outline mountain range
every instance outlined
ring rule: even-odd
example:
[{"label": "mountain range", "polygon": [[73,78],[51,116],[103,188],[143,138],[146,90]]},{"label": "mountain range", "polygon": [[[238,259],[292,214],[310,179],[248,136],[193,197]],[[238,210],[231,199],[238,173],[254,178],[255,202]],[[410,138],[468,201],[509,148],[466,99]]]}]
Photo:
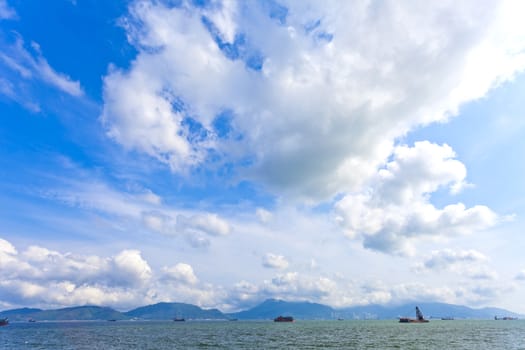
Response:
[{"label": "mountain range", "polygon": [[[230,319],[249,320],[268,320],[280,315],[288,315],[300,320],[363,319],[395,319],[402,316],[414,317],[416,303],[407,304],[396,306],[368,305],[337,309],[326,305],[308,302],[291,302],[273,299],[269,299],[250,309],[234,313],[224,313],[217,309],[203,309],[195,305],[183,303],[170,303],[164,302],[136,308],[126,312],[121,312],[108,307],[94,306],[82,306],[48,310],[29,308],[13,309],[0,312],[0,318],[8,317],[12,321],[19,321],[24,322],[29,320],[48,321],[85,320],[168,320],[176,318],[184,318],[188,320],[226,320]],[[523,316],[507,310],[496,308],[489,308],[475,309],[464,306],[441,303],[417,303],[427,318],[440,318],[444,317],[460,319],[491,319],[495,317],[523,317]]]}]

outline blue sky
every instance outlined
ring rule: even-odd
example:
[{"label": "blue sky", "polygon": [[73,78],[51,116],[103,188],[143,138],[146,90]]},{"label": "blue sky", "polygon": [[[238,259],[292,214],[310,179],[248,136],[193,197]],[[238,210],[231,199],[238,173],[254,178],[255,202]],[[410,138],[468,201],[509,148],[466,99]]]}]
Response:
[{"label": "blue sky", "polygon": [[525,263],[522,257],[525,205],[523,180],[525,64],[525,26],[519,16],[524,6],[519,2],[458,3],[271,1],[103,1],[89,0],[38,2],[0,0],[0,309],[28,306],[47,308],[87,304],[108,305],[121,310],[162,301],[179,301],[231,311],[252,306],[267,298],[314,301],[338,307],[377,303],[386,305],[412,301],[439,301],[479,307],[490,305],[525,313],[522,303],[525,291]]}]

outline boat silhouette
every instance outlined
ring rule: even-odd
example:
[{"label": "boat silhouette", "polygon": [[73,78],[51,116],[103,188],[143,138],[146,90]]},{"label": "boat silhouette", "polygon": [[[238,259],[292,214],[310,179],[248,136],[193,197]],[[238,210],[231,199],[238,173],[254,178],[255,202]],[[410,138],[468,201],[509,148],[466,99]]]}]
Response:
[{"label": "boat silhouette", "polygon": [[425,319],[421,311],[417,305],[416,308],[416,318],[400,317],[399,320],[400,323],[426,323],[430,321],[426,319]]}]

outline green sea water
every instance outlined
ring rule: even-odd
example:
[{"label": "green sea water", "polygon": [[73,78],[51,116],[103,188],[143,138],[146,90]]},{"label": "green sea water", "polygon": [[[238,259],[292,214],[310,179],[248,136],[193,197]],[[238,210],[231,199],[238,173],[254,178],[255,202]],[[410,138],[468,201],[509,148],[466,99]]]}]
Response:
[{"label": "green sea water", "polygon": [[514,321],[475,320],[434,321],[424,324],[400,324],[396,320],[384,321],[299,321],[292,323],[276,323],[268,321],[207,322],[191,321],[184,322],[130,321],[108,322],[56,322],[12,323],[5,327],[0,327],[0,349],[75,349],[221,349],[525,349],[525,321],[518,320]]}]

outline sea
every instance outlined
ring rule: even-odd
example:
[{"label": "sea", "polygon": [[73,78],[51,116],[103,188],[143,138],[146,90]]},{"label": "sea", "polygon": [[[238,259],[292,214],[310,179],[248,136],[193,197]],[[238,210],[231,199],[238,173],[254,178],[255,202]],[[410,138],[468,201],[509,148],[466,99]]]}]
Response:
[{"label": "sea", "polygon": [[45,349],[69,349],[73,350],[88,349],[153,349],[163,350],[168,349],[426,349],[525,349],[525,320],[500,321],[492,320],[435,320],[422,324],[403,324],[393,320],[372,320],[304,321],[298,320],[292,323],[276,323],[269,321],[188,321],[184,322],[162,321],[125,321],[55,322],[11,323],[7,326],[0,328],[0,350]]}]

